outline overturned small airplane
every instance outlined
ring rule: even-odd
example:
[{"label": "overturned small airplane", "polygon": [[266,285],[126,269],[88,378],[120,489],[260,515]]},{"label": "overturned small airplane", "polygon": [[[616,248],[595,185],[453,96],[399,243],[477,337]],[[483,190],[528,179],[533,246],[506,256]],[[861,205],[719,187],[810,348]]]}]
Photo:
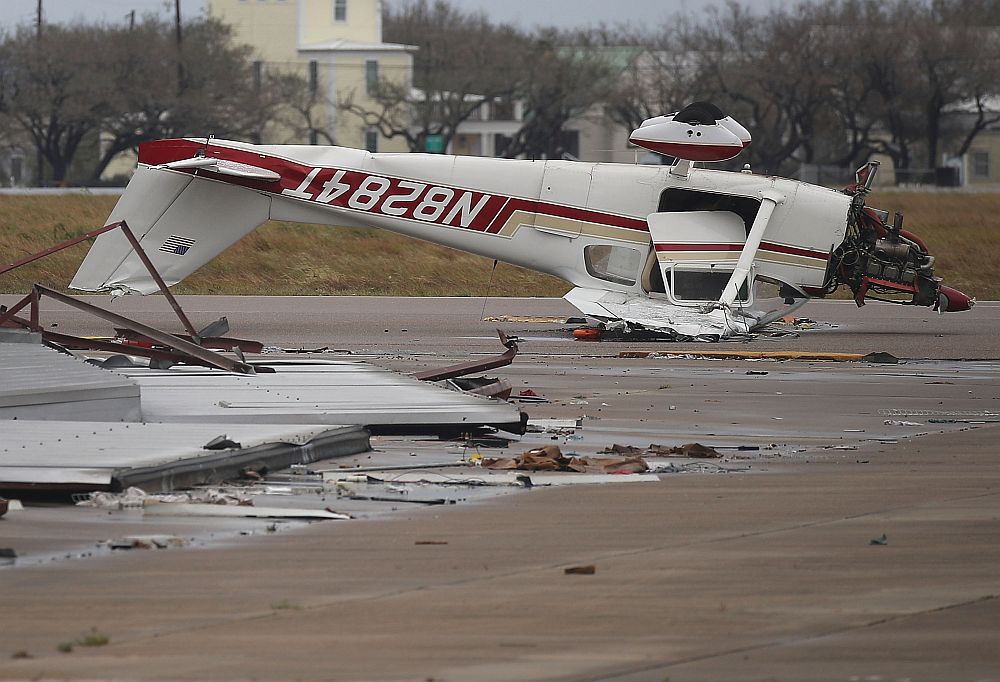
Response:
[{"label": "overturned small airplane", "polygon": [[[342,147],[259,145],[213,139],[172,139],[141,144],[138,169],[108,221],[126,220],[168,285],[179,282],[268,219],[386,229],[560,277],[575,285],[565,298],[586,315],[627,331],[649,331],[679,339],[717,340],[757,329],[814,297],[825,297],[844,284],[851,289],[859,307],[869,299],[932,307],[942,312],[968,310],[975,301],[934,277],[934,260],[922,239],[902,228],[902,217],[865,206],[878,164],[872,161],[857,171],[857,182],[841,192],[784,178],[697,168],[694,163],[731,159],[751,143],[749,132],[710,103],[695,103],[676,113],[647,120],[629,136],[633,144],[676,159],[673,165],[639,165],[548,160],[536,161],[421,154],[382,154]],[[100,235],[70,285],[75,290],[149,294],[158,288],[126,238],[116,231]],[[755,284],[776,284],[777,295],[768,305]]]}]

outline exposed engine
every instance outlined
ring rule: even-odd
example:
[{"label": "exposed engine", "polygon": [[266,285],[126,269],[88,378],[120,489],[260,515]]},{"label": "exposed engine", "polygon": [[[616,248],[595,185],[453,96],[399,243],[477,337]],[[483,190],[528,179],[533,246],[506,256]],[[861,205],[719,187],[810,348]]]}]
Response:
[{"label": "exposed engine", "polygon": [[857,182],[844,190],[853,197],[845,240],[832,254],[823,291],[824,295],[831,293],[840,285],[850,286],[858,306],[864,306],[866,299],[911,305],[930,306],[941,312],[969,311],[975,301],[959,291],[941,284],[941,278],[934,276],[934,258],[920,238],[902,227],[904,217],[898,212],[890,225],[888,212],[865,206],[865,199],[870,190],[878,166],[878,162],[870,162],[857,171]]}]

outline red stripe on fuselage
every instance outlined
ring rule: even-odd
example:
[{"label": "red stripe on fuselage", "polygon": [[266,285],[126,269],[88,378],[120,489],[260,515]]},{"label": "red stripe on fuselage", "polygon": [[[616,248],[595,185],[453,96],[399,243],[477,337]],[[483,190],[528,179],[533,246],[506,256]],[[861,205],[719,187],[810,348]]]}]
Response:
[{"label": "red stripe on fuselage", "polygon": [[706,243],[690,244],[668,244],[658,243],[654,245],[657,252],[669,252],[680,251],[684,252],[691,251],[742,251],[744,245],[740,244]]},{"label": "red stripe on fuselage", "polygon": [[[706,243],[657,243],[654,248],[658,252],[680,252],[703,251],[743,251],[744,244]],[[820,260],[827,261],[829,257],[828,253],[807,249],[789,246],[768,242],[761,242],[760,251],[789,254]]]},{"label": "red stripe on fuselage", "polygon": [[[451,191],[455,194],[442,213],[445,217],[452,212],[464,194],[471,193],[474,207],[485,195],[490,197],[466,229],[498,233],[516,210],[647,232],[648,227],[644,219],[529,199],[487,193],[482,191],[434,184],[421,180],[388,176],[348,169],[307,165],[287,159],[262,154],[258,152],[211,145],[184,139],[176,139],[144,143],[140,147],[139,162],[150,165],[158,165],[191,158],[201,149],[207,158],[219,158],[255,166],[276,172],[282,177],[279,181],[270,182],[226,175],[204,170],[188,169],[179,172],[208,177],[228,183],[287,196],[284,190],[297,191],[310,173],[319,168],[306,190],[314,198],[309,202],[340,208],[354,208],[346,204],[348,195],[341,195],[328,202],[316,201],[326,183],[339,171],[344,171],[343,182],[356,188],[369,177],[377,177],[387,179],[393,186],[366,211],[391,217],[413,218],[413,212],[432,187]],[[418,194],[408,200],[408,209],[405,214],[385,213],[381,211],[385,201],[402,193],[397,191],[400,182],[425,185]],[[443,224],[436,221],[425,221],[434,224]]]},{"label": "red stripe on fuselage", "polygon": [[[429,223],[493,233],[499,232],[516,211],[545,215],[639,231],[648,232],[648,225],[644,219],[529,199],[487,193],[476,190],[437,185],[421,180],[373,174],[355,170],[306,165],[292,160],[263,154],[259,152],[212,145],[185,139],[170,139],[140,144],[139,162],[150,165],[158,165],[191,158],[201,149],[207,158],[221,158],[263,168],[279,173],[280,181],[271,182],[220,174],[211,171],[188,169],[180,172],[209,177],[227,183],[280,195],[286,190],[298,190],[307,176],[318,169],[307,189],[312,198],[309,203],[372,212],[378,215],[422,220]],[[348,195],[344,194],[326,203],[316,201],[325,183],[341,171],[346,184],[355,189],[368,178],[377,177],[389,181],[391,186],[369,209],[360,209],[347,205]],[[418,218],[413,214],[431,189],[451,190],[454,194],[441,212],[440,218],[454,217],[447,222]],[[742,251],[743,244],[655,244],[656,251]],[[826,252],[762,241],[761,250],[827,261],[830,255]],[[400,182],[423,186],[413,197],[408,199],[403,213],[384,212],[385,202],[417,190],[409,185],[401,187]],[[461,207],[456,207],[467,193],[472,195],[465,200],[472,207],[478,206],[483,197],[489,197],[468,225],[454,224],[461,221]],[[392,206],[402,206],[398,201]]]}]

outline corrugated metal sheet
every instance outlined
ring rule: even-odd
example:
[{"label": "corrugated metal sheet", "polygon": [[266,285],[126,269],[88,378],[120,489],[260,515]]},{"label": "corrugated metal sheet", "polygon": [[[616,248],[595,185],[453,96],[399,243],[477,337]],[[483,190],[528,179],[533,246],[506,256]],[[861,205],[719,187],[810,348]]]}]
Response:
[{"label": "corrugated metal sheet", "polygon": [[480,424],[517,424],[520,418],[518,407],[510,404],[446,389],[357,361],[313,361],[296,364],[280,363],[275,374],[237,375],[191,367],[174,367],[169,370],[127,369],[122,372],[139,383],[142,389],[144,418],[148,421],[250,423],[266,420],[272,423],[354,423],[368,426],[374,431],[405,425],[469,427]]},{"label": "corrugated metal sheet", "polygon": [[108,420],[134,420],[139,418],[140,402],[140,389],[137,382],[119,374],[93,366],[75,357],[33,343],[0,343],[0,418]]},{"label": "corrugated metal sheet", "polygon": [[[119,423],[10,420],[0,424],[0,488],[48,487],[109,488],[139,485],[150,490],[167,489],[196,482],[210,482],[234,475],[241,467],[262,465],[273,469],[339,455],[354,454],[368,450],[368,433],[359,426],[263,424],[205,424]],[[226,450],[206,450],[202,446],[221,434],[239,443],[243,448]]]}]

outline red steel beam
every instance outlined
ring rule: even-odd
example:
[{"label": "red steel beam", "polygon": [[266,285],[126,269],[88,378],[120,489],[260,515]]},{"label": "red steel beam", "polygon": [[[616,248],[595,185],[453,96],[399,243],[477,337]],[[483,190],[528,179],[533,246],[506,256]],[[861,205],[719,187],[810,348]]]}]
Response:
[{"label": "red steel beam", "polygon": [[141,246],[138,240],[124,220],[119,223],[123,232],[143,264],[158,286],[186,330],[196,343],[200,343],[201,340],[195,329],[166,285],[164,281]]},{"label": "red steel beam", "polygon": [[0,275],[45,257],[116,228],[123,224],[123,221],[110,224],[65,241],[39,252],[33,254],[0,268]]},{"label": "red steel beam", "polygon": [[210,366],[232,372],[244,374],[255,374],[255,369],[249,364],[229,358],[171,334],[140,323],[112,312],[66,295],[38,284],[34,284],[35,295],[44,295],[64,304],[82,311],[87,312],[107,321],[138,333],[178,352],[199,359]]},{"label": "red steel beam", "polygon": [[424,381],[437,381],[459,377],[510,365],[518,352],[517,338],[508,336],[498,329],[498,333],[502,344],[508,348],[503,354],[458,364],[438,369],[426,370],[411,374],[414,378]]}]

